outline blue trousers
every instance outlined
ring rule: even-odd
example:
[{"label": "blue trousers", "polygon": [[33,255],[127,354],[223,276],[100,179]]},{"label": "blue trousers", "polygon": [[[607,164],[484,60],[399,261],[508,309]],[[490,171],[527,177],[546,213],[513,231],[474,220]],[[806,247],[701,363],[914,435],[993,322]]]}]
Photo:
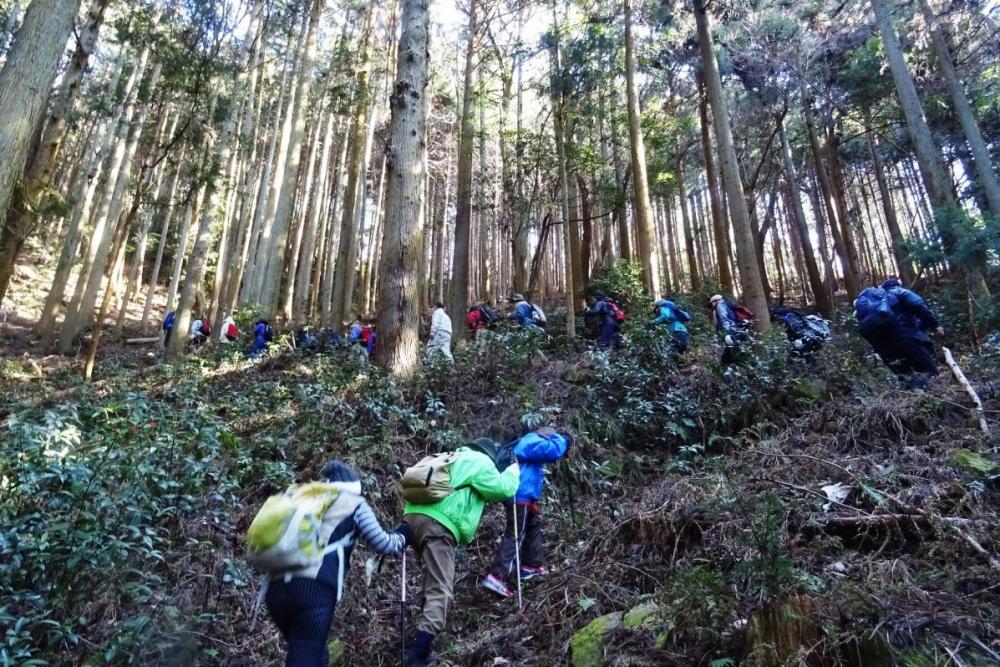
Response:
[{"label": "blue trousers", "polygon": [[614,335],[616,334],[619,328],[617,322],[605,322],[602,326],[600,334],[599,343],[599,347],[611,347]]},{"label": "blue trousers", "polygon": [[288,650],[285,667],[327,667],[329,660],[327,640],[336,604],[336,591],[332,586],[316,580],[294,576],[288,583],[278,579],[271,582],[266,597],[266,602],[270,615],[288,644]]}]

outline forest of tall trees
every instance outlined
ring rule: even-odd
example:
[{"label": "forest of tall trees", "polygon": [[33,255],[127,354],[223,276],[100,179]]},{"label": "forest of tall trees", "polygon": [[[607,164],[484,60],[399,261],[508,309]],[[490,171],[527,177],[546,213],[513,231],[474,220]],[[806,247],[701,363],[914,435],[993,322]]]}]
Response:
[{"label": "forest of tall trees", "polygon": [[1000,2],[982,0],[0,0],[0,667],[129,665],[239,667],[286,665],[789,667],[986,667],[1000,664]]},{"label": "forest of tall trees", "polygon": [[[31,318],[40,345],[65,354],[130,331],[152,332],[170,310],[182,332],[196,316],[216,322],[238,309],[250,309],[278,323],[340,328],[356,317],[378,318],[379,360],[403,378],[417,367],[421,316],[438,300],[459,320],[471,302],[497,302],[517,292],[564,304],[571,336],[591,277],[620,259],[637,262],[650,296],[726,291],[757,312],[788,301],[832,317],[839,300],[891,274],[909,283],[954,277],[972,324],[987,313],[1000,195],[995,163],[1000,159],[996,12],[984,4],[946,0],[899,0],[730,3],[587,0],[337,1],[120,2],[116,0],[13,0],[0,8],[0,298],[5,309]],[[174,337],[167,358],[183,353],[183,337]]]}]

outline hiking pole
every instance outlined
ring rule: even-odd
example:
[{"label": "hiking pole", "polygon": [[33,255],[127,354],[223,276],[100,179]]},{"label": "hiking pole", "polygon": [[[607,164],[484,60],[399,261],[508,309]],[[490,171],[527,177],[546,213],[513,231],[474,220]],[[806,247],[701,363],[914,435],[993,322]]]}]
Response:
[{"label": "hiking pole", "polygon": [[515,557],[518,605],[519,612],[523,612],[522,595],[522,588],[520,566],[520,551],[521,545],[519,535],[517,512],[517,505],[516,501],[513,505],[514,532],[515,546]]},{"label": "hiking pole", "polygon": [[401,587],[400,610],[400,664],[405,666],[406,660],[406,631],[407,611],[406,588],[406,566],[407,562],[406,555],[406,550],[404,546],[401,556]]}]

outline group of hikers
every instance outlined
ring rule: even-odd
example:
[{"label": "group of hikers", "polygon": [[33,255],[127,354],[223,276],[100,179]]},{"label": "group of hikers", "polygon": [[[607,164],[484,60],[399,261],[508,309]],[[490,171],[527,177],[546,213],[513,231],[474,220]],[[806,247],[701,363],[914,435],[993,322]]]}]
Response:
[{"label": "group of hikers", "polygon": [[[342,599],[354,545],[360,536],[380,555],[402,557],[401,635],[404,665],[418,667],[430,664],[436,637],[443,632],[455,597],[456,547],[472,542],[488,502],[503,502],[506,527],[479,587],[504,598],[512,597],[511,580],[516,580],[519,600],[522,582],[545,574],[541,507],[546,467],[568,455],[574,441],[568,433],[547,427],[528,433],[504,446],[482,437],[453,450],[423,458],[404,472],[399,487],[405,503],[402,520],[391,533],[384,529],[363,497],[359,475],[340,459],[324,466],[320,481],[294,486],[268,499],[246,533],[250,561],[268,575],[260,597],[288,645],[286,665],[300,667],[328,664],[327,639],[336,605]],[[853,303],[859,331],[883,360],[910,388],[922,389],[937,371],[928,332],[944,333],[939,320],[923,299],[893,278],[862,292]],[[733,362],[751,337],[752,312],[718,293],[709,299],[711,319],[721,341],[723,363]],[[793,355],[810,355],[831,338],[829,324],[821,318],[777,306],[768,315],[784,325]],[[655,302],[651,325],[668,327],[676,353],[688,350],[690,314],[666,297]],[[613,347],[625,316],[616,302],[600,292],[584,314],[596,320],[598,345]],[[406,547],[413,548],[422,569],[422,599],[415,633],[406,645]],[[428,347],[450,358],[452,325],[442,302],[432,312]],[[525,327],[544,328],[545,316],[539,307],[517,293],[509,318]],[[500,316],[483,303],[469,308],[466,324],[476,336]],[[374,343],[374,325],[357,322],[349,328],[349,338],[367,347]],[[254,328],[255,341],[266,334],[262,320]]]},{"label": "group of hikers", "polygon": [[[912,389],[922,389],[937,372],[929,332],[943,333],[939,320],[921,296],[903,286],[897,278],[888,278],[879,287],[865,288],[854,302],[859,332],[888,367]],[[720,362],[724,367],[735,363],[752,336],[755,315],[745,306],[718,293],[709,298],[710,320],[717,333],[722,351]],[[770,319],[784,326],[793,357],[811,358],[832,337],[831,324],[818,315],[805,314],[784,306],[776,306],[769,311]],[[468,308],[465,324],[474,339],[504,318],[523,328],[544,331],[548,320],[541,306],[517,292],[508,299],[512,310],[503,317],[488,303],[475,303]],[[318,350],[327,345],[332,347],[355,346],[364,351],[366,357],[374,356],[377,334],[374,318],[366,318],[347,325],[343,337],[337,331],[323,330],[318,337],[308,328],[297,329],[294,336],[295,346],[303,350]],[[603,292],[598,292],[583,312],[585,324],[599,348],[616,348],[622,345],[621,328],[627,316],[616,301]],[[665,296],[654,302],[650,324],[665,327],[669,332],[675,353],[682,356],[689,348],[691,314]],[[429,357],[438,354],[450,363],[454,361],[452,350],[453,325],[444,303],[438,301],[432,310],[426,349]],[[254,322],[249,358],[256,359],[263,355],[275,336],[270,323],[262,318]],[[210,336],[213,328],[206,317],[194,317],[188,332],[188,343],[193,346],[202,345]],[[219,342],[224,344],[238,341],[242,333],[232,316],[227,316],[219,332]],[[175,324],[176,313],[170,312],[162,324],[165,346],[169,343]]]},{"label": "group of hikers", "polygon": [[[399,486],[405,503],[402,520],[391,533],[383,528],[363,496],[359,475],[340,459],[327,463],[321,474],[322,481],[293,486],[267,500],[246,532],[250,562],[267,574],[261,597],[288,646],[286,667],[325,667],[329,660],[327,639],[336,605],[342,599],[354,545],[361,536],[378,555],[403,557],[401,588],[403,660],[408,667],[422,667],[431,663],[435,638],[443,631],[455,597],[456,546],[470,544],[478,530],[486,502],[503,502],[507,527],[480,586],[506,599],[513,595],[507,583],[515,576],[519,592],[521,582],[547,574],[544,564],[540,501],[544,488],[545,466],[568,455],[574,441],[568,433],[546,427],[528,433],[504,446],[482,437],[453,450],[423,458],[404,472]],[[414,637],[407,643],[405,549],[411,546],[422,568],[422,601]]]}]

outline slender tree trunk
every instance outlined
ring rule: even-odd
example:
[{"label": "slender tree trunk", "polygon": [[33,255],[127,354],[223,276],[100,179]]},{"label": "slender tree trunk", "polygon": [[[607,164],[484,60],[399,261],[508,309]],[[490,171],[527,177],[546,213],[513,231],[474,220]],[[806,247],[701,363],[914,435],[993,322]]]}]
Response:
[{"label": "slender tree trunk", "polygon": [[[830,169],[830,177],[837,209],[837,218],[840,224],[840,232],[852,275],[847,282],[851,295],[856,295],[863,283],[863,272],[852,222],[853,217],[847,205],[847,185],[844,180],[839,151],[839,140],[832,128],[828,128],[827,145],[828,162]],[[856,287],[857,292],[852,285]]]},{"label": "slender tree trunk", "polygon": [[[310,14],[290,117],[292,126],[281,184],[274,212],[274,220],[271,232],[272,241],[264,279],[260,302],[267,312],[273,312],[278,306],[284,270],[288,232],[291,225],[298,185],[298,176],[302,155],[306,149],[303,143],[306,122],[305,112],[316,54],[316,37],[320,18],[325,4],[320,0],[311,0]],[[294,273],[289,278],[289,284],[294,283]]]},{"label": "slender tree trunk", "polygon": [[183,162],[184,150],[182,149],[175,171],[162,214],[163,218],[158,239],[158,246],[153,268],[150,274],[147,292],[140,323],[144,333],[148,332],[150,321],[150,315],[161,271],[164,253],[167,243],[167,235],[174,208],[174,200],[180,179],[180,166]]},{"label": "slender tree trunk", "polygon": [[634,197],[634,209],[639,260],[644,269],[644,277],[647,293],[655,296],[660,294],[660,281],[653,227],[652,212],[650,201],[644,140],[641,125],[641,114],[636,76],[635,40],[633,34],[632,0],[624,0],[625,24],[626,80],[628,116],[632,166],[632,177]]},{"label": "slender tree trunk", "polygon": [[[555,0],[552,2],[553,22],[553,34],[557,36],[551,40],[549,48],[550,58],[550,86],[553,110],[554,138],[556,144],[559,179],[559,197],[562,220],[566,222],[569,218],[570,207],[568,198],[569,194],[569,182],[567,164],[564,118],[565,114],[565,99],[560,85],[563,69],[561,58],[561,46],[558,36],[560,32]],[[576,302],[572,287],[573,271],[571,242],[565,223],[562,227],[564,242],[564,260],[566,276],[565,302],[567,310],[566,319],[567,337],[571,339],[576,337],[575,324],[575,310]]]},{"label": "slender tree trunk", "polygon": [[[477,13],[479,0],[469,0],[469,24],[462,97],[461,128],[458,150],[456,210],[449,302],[449,313],[454,319],[466,311],[470,280],[472,169],[475,130],[473,122],[473,89],[475,62],[475,44],[478,32]],[[453,329],[453,338],[460,341],[465,338],[465,327],[460,326]]]},{"label": "slender tree trunk", "polygon": [[[238,119],[239,101],[244,93],[243,73],[248,65],[255,30],[251,29],[238,58],[240,74],[233,83],[234,101],[227,116],[223,120],[223,126],[216,142],[212,161],[208,166],[208,176],[202,194],[207,200],[201,214],[195,240],[176,311],[174,334],[170,338],[165,355],[167,361],[176,361],[182,354],[186,344],[197,296],[201,291],[208,262],[208,257],[211,246],[215,216],[221,213],[229,184],[225,182],[226,170],[230,162]],[[255,16],[259,16],[263,6],[262,0],[257,0]],[[195,314],[204,317],[203,313]]]},{"label": "slender tree trunk", "polygon": [[[110,149],[115,133],[117,118],[112,116],[103,123],[94,143],[99,147],[86,167],[79,170],[72,192],[77,194],[68,231],[53,279],[52,286],[44,304],[41,315],[35,329],[43,344],[47,344],[53,333],[56,321],[57,310],[62,303],[67,283],[76,260],[85,225],[89,219],[95,193],[100,182],[104,161]],[[111,107],[118,82],[120,63],[112,68],[112,73],[105,97],[105,105]]]},{"label": "slender tree trunk", "polygon": [[374,1],[367,8],[366,24],[361,49],[361,61],[356,72],[354,99],[354,115],[352,119],[350,134],[350,153],[346,187],[343,196],[343,210],[338,251],[334,268],[331,315],[333,326],[339,329],[350,315],[353,299],[353,276],[356,268],[351,258],[357,254],[357,213],[364,190],[364,183],[366,172],[366,153],[368,114],[370,104],[369,93],[370,42],[375,10]]},{"label": "slender tree trunk", "polygon": [[446,245],[446,219],[448,214],[449,198],[451,187],[451,177],[452,155],[450,149],[447,153],[441,197],[442,203],[436,222],[434,257],[433,263],[434,271],[434,289],[432,302],[436,303],[444,303],[444,280],[445,272],[444,249]]},{"label": "slender tree trunk", "polygon": [[33,0],[27,9],[24,18],[0,72],[0,184],[0,241],[0,304],[6,293],[18,253],[30,229],[10,228],[7,224],[7,215],[17,181],[21,175],[31,148],[32,138],[36,136],[42,121],[48,96],[79,7],[79,0]]},{"label": "slender tree trunk", "polygon": [[[121,336],[128,311],[129,304],[141,281],[142,268],[144,263],[149,232],[154,221],[155,205],[149,207],[145,214],[145,218],[141,226],[134,253],[124,296],[117,317],[114,330],[114,336]],[[159,201],[162,195],[162,190],[164,182],[163,175],[166,163],[161,164],[154,179],[156,183],[156,188],[154,196],[154,202]],[[175,116],[172,126],[166,136],[172,136],[177,127],[178,117]],[[166,124],[166,114],[162,123]],[[162,144],[162,134],[158,141]]]},{"label": "slender tree trunk", "polygon": [[580,257],[581,287],[589,283],[591,278],[591,262],[593,239],[592,205],[589,186],[585,177],[577,172],[577,188],[580,198],[580,207],[582,219],[582,239]]},{"label": "slender tree trunk", "polygon": [[962,84],[957,74],[948,46],[943,27],[935,16],[927,0],[920,0],[920,7],[925,21],[931,33],[931,39],[939,65],[948,89],[956,115],[961,125],[974,160],[980,186],[984,192],[991,213],[995,219],[1000,220],[1000,182],[994,169],[990,154]]},{"label": "slender tree trunk", "polygon": [[336,121],[335,114],[328,114],[319,169],[320,178],[315,191],[309,213],[309,220],[302,246],[295,286],[295,306],[292,319],[297,323],[305,322],[308,316],[308,300],[314,263],[314,248],[321,223],[322,201],[326,189],[330,158],[333,151],[334,133]]},{"label": "slender tree trunk", "polygon": [[[289,224],[295,226],[294,235],[286,246],[289,257],[287,270],[288,274],[287,287],[283,295],[283,302],[282,315],[285,320],[296,325],[301,323],[293,316],[294,302],[299,295],[296,289],[297,277],[300,265],[306,263],[302,255],[309,252],[304,246],[304,241],[310,227],[314,209],[318,206],[317,162],[320,158],[322,132],[324,124],[323,114],[319,112],[313,120],[313,127],[308,145],[302,144],[302,153],[306,156],[305,163],[299,167],[306,170],[300,188],[302,193],[295,198],[302,202],[299,215],[289,220]],[[312,242],[316,242],[314,231]]]},{"label": "slender tree trunk", "polygon": [[617,187],[615,208],[613,214],[613,219],[618,231],[619,243],[619,255],[622,260],[631,261],[632,257],[628,219],[625,197],[630,170],[623,169],[621,158],[621,151],[616,130],[612,129],[612,157],[615,174],[615,179]]},{"label": "slender tree trunk", "polygon": [[755,240],[751,225],[730,125],[728,109],[714,53],[708,15],[703,0],[693,0],[707,88],[719,147],[723,184],[726,189],[735,237],[740,277],[745,300],[753,312],[760,314],[755,320],[755,328],[762,332],[770,328],[770,319],[764,315],[769,310],[761,278],[762,267],[758,266],[755,251]]},{"label": "slender tree trunk", "polygon": [[915,85],[907,65],[885,0],[871,0],[900,103],[901,110],[906,120],[908,131],[913,142],[922,177],[934,208],[954,203],[955,199],[952,180],[947,172],[940,153],[934,141],[920,102]]},{"label": "slender tree trunk", "polygon": [[685,244],[685,250],[692,293],[701,290],[702,278],[697,258],[694,235],[689,213],[684,171],[683,164],[683,156],[677,156],[675,163],[675,171],[677,175],[678,195],[681,211],[683,232]]},{"label": "slender tree trunk", "polygon": [[701,139],[712,215],[716,253],[718,260],[718,275],[721,286],[725,291],[732,293],[734,289],[732,269],[730,264],[729,227],[723,212],[718,180],[718,174],[712,152],[712,146],[710,134],[710,123],[708,111],[708,99],[702,78],[700,82],[699,109],[701,132]]},{"label": "slender tree trunk", "polygon": [[834,207],[834,195],[829,173],[824,165],[822,151],[820,147],[812,114],[810,100],[805,100],[804,107],[805,116],[811,151],[815,163],[819,192],[822,196],[826,218],[831,234],[835,251],[840,262],[846,288],[850,295],[856,295],[860,290],[860,282],[857,268],[852,265],[850,254],[847,250],[841,231],[837,213]]},{"label": "slender tree trunk", "polygon": [[402,27],[397,59],[396,80],[390,99],[391,121],[386,155],[387,181],[385,230],[382,244],[378,298],[379,309],[376,360],[393,375],[405,379],[413,376],[419,365],[419,336],[420,314],[419,278],[424,229],[423,185],[425,169],[427,99],[425,95],[428,81],[429,57],[429,0],[403,0]]},{"label": "slender tree trunk", "polygon": [[782,161],[788,193],[788,200],[791,210],[789,211],[797,232],[798,241],[801,246],[808,279],[820,314],[829,319],[833,318],[833,305],[825,288],[813,248],[809,230],[799,194],[793,158],[783,122],[779,123],[782,157]]},{"label": "slender tree trunk", "polygon": [[905,285],[912,285],[915,278],[913,270],[905,251],[905,242],[892,201],[891,195],[885,175],[882,163],[878,155],[878,148],[873,131],[869,129],[867,133],[868,144],[880,196],[885,221],[888,228],[892,244],[891,248],[899,271],[899,275]]},{"label": "slender tree trunk", "polygon": [[[96,223],[89,253],[89,276],[81,272],[76,291],[80,298],[75,298],[66,315],[58,344],[59,354],[65,354],[70,350],[72,343],[82,324],[88,322],[95,306],[112,241],[123,203],[123,197],[131,175],[132,166],[149,107],[145,105],[132,123],[137,95],[127,102],[129,109],[122,115],[123,121],[119,127],[119,142],[109,168],[107,185],[111,192],[110,197],[105,197],[100,208],[96,213]],[[148,77],[148,89],[153,90],[159,78],[160,66],[156,65]],[[141,59],[138,68],[143,69],[144,63]],[[143,55],[148,58],[148,48]]]}]

